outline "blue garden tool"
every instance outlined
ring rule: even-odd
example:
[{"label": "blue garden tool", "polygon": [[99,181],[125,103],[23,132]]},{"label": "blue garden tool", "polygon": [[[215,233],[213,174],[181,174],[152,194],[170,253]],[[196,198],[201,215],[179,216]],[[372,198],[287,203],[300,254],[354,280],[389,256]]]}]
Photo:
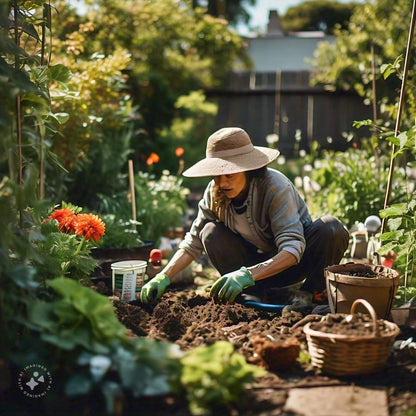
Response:
[{"label": "blue garden tool", "polygon": [[243,305],[248,306],[250,306],[256,309],[258,309],[270,312],[282,312],[283,308],[287,305],[277,304],[270,304],[253,301],[247,301],[243,302]]}]

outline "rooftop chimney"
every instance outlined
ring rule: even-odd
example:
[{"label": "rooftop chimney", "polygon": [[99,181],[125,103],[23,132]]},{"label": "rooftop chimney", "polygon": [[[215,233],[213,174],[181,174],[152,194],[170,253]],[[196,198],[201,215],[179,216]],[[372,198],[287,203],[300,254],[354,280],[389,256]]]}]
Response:
[{"label": "rooftop chimney", "polygon": [[272,36],[283,36],[284,34],[282,30],[279,16],[277,10],[269,10],[269,22],[267,28],[267,35]]}]

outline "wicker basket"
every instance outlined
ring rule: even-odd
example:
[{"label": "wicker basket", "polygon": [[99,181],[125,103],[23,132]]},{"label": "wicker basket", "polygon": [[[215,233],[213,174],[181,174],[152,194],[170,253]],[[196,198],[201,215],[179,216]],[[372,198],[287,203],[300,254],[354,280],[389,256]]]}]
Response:
[{"label": "wicker basket", "polygon": [[395,338],[400,331],[399,327],[395,324],[387,321],[383,323],[392,331],[387,335],[382,335],[378,333],[377,320],[377,316],[373,308],[369,302],[363,299],[357,299],[352,305],[350,314],[354,314],[356,306],[360,303],[366,307],[371,315],[373,326],[373,335],[369,336],[349,336],[341,334],[332,334],[314,330],[310,328],[311,323],[307,323],[304,328],[304,332],[306,336],[312,364],[326,373],[338,376],[345,376],[371,373],[381,370],[384,366],[390,353]]}]

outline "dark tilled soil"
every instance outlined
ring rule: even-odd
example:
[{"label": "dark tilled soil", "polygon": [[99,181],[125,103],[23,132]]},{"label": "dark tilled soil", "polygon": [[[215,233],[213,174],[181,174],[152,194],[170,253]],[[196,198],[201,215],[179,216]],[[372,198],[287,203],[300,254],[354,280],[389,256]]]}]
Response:
[{"label": "dark tilled soil", "polygon": [[[176,287],[172,286],[156,304],[144,307],[138,300],[127,304],[112,297],[117,316],[127,328],[131,336],[143,336],[154,339],[176,343],[184,351],[202,345],[209,345],[218,340],[226,340],[232,343],[237,351],[245,356],[247,361],[265,367],[268,371],[267,375],[257,380],[255,384],[249,387],[238,409],[234,409],[234,414],[242,416],[261,415],[297,416],[284,409],[288,393],[293,388],[306,388],[322,386],[354,385],[358,386],[387,389],[390,416],[416,415],[416,358],[406,350],[393,349],[385,368],[380,372],[374,374],[340,378],[322,374],[308,363],[299,363],[296,358],[300,351],[307,351],[307,344],[303,326],[310,320],[315,326],[320,317],[291,312],[282,315],[258,310],[238,304],[222,305],[214,303],[212,299],[196,294],[193,287]],[[152,414],[187,415],[186,405],[179,403],[173,397],[163,400],[147,401],[148,407],[152,402]],[[353,326],[348,328],[349,334],[368,334],[370,318],[356,313]],[[403,327],[395,342],[412,337],[416,341],[416,329]],[[344,331],[345,327],[341,317],[332,318],[333,327],[329,332]],[[389,329],[383,328],[382,319],[379,323],[381,331]]]}]

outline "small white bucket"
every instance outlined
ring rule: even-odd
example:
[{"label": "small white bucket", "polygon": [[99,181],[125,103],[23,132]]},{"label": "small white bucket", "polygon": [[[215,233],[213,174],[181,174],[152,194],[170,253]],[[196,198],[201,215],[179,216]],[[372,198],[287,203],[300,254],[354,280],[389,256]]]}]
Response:
[{"label": "small white bucket", "polygon": [[117,296],[122,300],[127,301],[131,301],[136,299],[136,294],[141,291],[141,289],[146,282],[146,274],[147,262],[142,260],[126,260],[111,264],[112,274],[112,286],[113,294]]}]

